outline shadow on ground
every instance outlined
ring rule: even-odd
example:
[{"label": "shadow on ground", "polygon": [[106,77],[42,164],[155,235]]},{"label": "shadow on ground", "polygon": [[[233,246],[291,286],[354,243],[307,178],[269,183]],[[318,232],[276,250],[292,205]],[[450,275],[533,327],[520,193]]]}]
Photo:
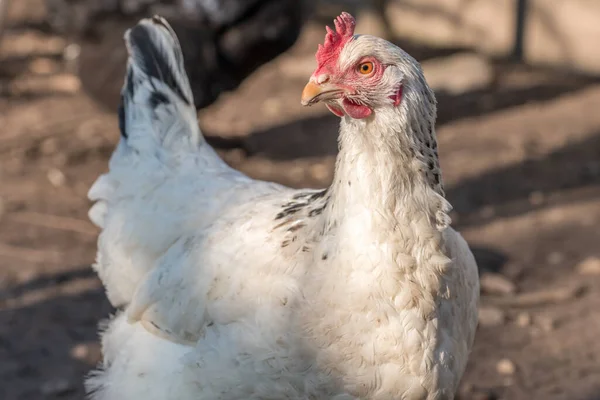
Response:
[{"label": "shadow on ground", "polygon": [[[34,301],[30,304],[0,311],[0,374],[2,381],[11,383],[0,388],[0,398],[7,400],[32,400],[60,398],[67,395],[77,399],[84,399],[83,378],[100,358],[98,345],[98,323],[109,315],[111,309],[105,297],[104,290],[99,287],[94,290],[89,290],[73,295],[60,295]],[[11,292],[19,296],[35,295],[36,290],[58,285],[57,276],[49,276],[44,283],[41,279],[23,285],[11,288]],[[76,271],[70,278],[77,279],[81,276],[88,276],[90,269]],[[64,275],[58,277],[58,281],[68,278]]]}]

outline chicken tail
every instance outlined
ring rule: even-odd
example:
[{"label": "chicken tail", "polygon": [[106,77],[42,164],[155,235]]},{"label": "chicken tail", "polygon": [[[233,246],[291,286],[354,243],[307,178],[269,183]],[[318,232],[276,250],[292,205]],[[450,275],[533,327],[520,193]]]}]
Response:
[{"label": "chicken tail", "polygon": [[178,157],[183,153],[192,153],[196,156],[212,157],[210,145],[201,146],[205,141],[199,129],[191,88],[185,71],[182,51],[176,35],[165,19],[157,16],[149,19],[144,19],[125,33],[125,41],[129,55],[118,115],[121,139],[111,158],[110,164],[110,172],[100,177],[94,184],[88,193],[88,197],[95,202],[89,213],[91,220],[100,227],[104,227],[110,204],[117,198],[127,197],[146,192],[157,180],[156,174],[162,170],[158,166],[171,156]]},{"label": "chicken tail", "polygon": [[144,19],[124,34],[129,55],[126,78],[121,93],[121,103],[119,109],[119,125],[122,137],[129,145],[142,153],[155,150],[157,146],[172,150],[194,150],[204,141],[198,126],[193,96],[185,70],[182,51],[176,34],[165,19],[157,15],[149,19]]}]

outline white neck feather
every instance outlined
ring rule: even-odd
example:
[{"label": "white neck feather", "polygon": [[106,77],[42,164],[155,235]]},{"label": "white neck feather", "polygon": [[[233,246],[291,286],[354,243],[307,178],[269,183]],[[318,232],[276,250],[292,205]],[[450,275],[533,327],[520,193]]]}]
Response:
[{"label": "white neck feather", "polygon": [[330,189],[333,199],[329,209],[330,223],[338,223],[343,219],[370,211],[369,220],[373,223],[390,223],[396,225],[418,220],[440,230],[444,229],[450,223],[447,213],[450,209],[449,203],[445,200],[441,180],[434,129],[435,107],[432,115],[424,114],[422,109],[412,113],[408,110],[415,109],[414,104],[410,107],[401,105],[398,109],[392,108],[378,110],[372,117],[362,120],[357,120],[346,117],[342,120],[340,132],[340,150],[337,160],[333,183]]}]

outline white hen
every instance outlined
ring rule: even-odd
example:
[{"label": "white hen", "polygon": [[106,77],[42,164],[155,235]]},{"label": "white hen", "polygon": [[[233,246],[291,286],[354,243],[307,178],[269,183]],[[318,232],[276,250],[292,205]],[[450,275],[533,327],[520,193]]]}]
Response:
[{"label": "white hen", "polygon": [[354,35],[354,19],[344,12],[317,53],[318,67],[302,94],[304,105],[324,100],[332,112],[341,117],[340,146],[333,183],[327,190],[294,190],[275,184],[253,180],[228,167],[207,144],[200,133],[178,41],[167,23],[159,17],[142,21],[125,34],[130,56],[120,112],[122,138],[110,162],[110,172],[99,178],[90,191],[90,198],[96,202],[89,215],[101,227],[96,268],[113,304],[125,309],[110,321],[103,335],[104,365],[86,381],[94,400],[321,399],[452,399],[464,370],[477,323],[478,279],[476,265],[466,242],[448,224],[449,205],[443,197],[434,130],[436,108],[434,95],[427,85],[418,63],[401,49],[377,37]]}]

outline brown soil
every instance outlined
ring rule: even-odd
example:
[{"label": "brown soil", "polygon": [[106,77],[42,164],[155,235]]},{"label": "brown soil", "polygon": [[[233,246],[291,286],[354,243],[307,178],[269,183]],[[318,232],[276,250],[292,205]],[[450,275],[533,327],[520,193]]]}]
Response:
[{"label": "brown soil", "polygon": [[[455,207],[454,224],[469,241],[487,278],[486,291],[509,292],[513,283],[517,293],[483,294],[485,321],[479,329],[473,354],[461,388],[461,399],[512,399],[589,400],[600,399],[600,272],[600,84],[564,74],[495,63],[496,77],[490,87],[458,95],[439,94],[440,113],[438,135],[448,197]],[[87,188],[105,168],[118,136],[115,114],[94,102],[81,86],[71,61],[65,60],[65,41],[38,29],[43,17],[35,0],[14,1],[10,25],[0,49],[0,385],[0,399],[83,399],[82,378],[100,359],[96,324],[111,312],[100,284],[89,267],[94,258],[97,230],[87,221]],[[336,150],[336,119],[321,108],[302,109],[298,97],[312,66],[312,55],[323,29],[310,24],[294,48],[250,77],[241,88],[200,113],[201,125],[209,136],[235,137],[240,147],[221,152],[226,161],[252,176],[296,186],[325,186],[329,181]],[[422,59],[428,52],[414,49]]]}]

